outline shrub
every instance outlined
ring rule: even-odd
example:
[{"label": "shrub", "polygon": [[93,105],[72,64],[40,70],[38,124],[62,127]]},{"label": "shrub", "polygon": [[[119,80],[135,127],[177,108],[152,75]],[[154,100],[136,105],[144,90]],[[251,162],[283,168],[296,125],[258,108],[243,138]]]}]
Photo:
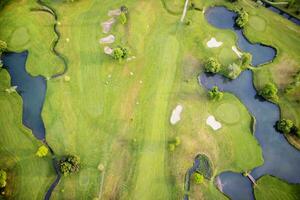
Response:
[{"label": "shrub", "polygon": [[251,64],[252,62],[252,55],[249,53],[244,53],[241,58],[241,67],[244,69],[248,68]]},{"label": "shrub", "polygon": [[0,188],[4,188],[6,186],[7,182],[6,183],[7,179],[7,175],[6,171],[5,171],[2,169],[0,169]]},{"label": "shrub", "polygon": [[127,21],[127,17],[125,13],[123,12],[122,11],[119,17],[120,23],[124,25],[124,23],[125,25]]},{"label": "shrub", "polygon": [[123,59],[127,58],[129,53],[129,50],[127,48],[123,47],[118,47],[114,49],[113,52],[113,58],[120,61]]},{"label": "shrub", "polygon": [[79,171],[80,169],[80,158],[78,156],[72,155],[68,155],[64,157],[59,161],[59,165],[60,171],[64,176],[75,173]]},{"label": "shrub", "polygon": [[221,66],[217,59],[216,59],[212,57],[211,57],[207,59],[204,65],[204,69],[206,72],[215,73],[219,72],[221,68]]},{"label": "shrub", "polygon": [[44,145],[42,145],[42,147],[41,145],[36,153],[37,156],[39,157],[43,157],[47,155],[48,153],[48,148]]},{"label": "shrub", "polygon": [[195,172],[194,175],[194,179],[196,184],[202,184],[204,181],[204,176],[197,172]]},{"label": "shrub", "polygon": [[209,98],[214,101],[218,101],[222,99],[223,97],[223,93],[219,91],[218,87],[216,86],[214,86],[211,91],[208,92]]},{"label": "shrub", "polygon": [[274,101],[278,101],[278,97],[277,94],[278,90],[276,86],[275,85],[271,83],[267,83],[259,92],[259,95],[263,96],[265,99]]},{"label": "shrub", "polygon": [[237,10],[238,16],[236,19],[236,23],[238,27],[243,28],[244,28],[247,23],[248,23],[249,17],[247,12],[241,9],[242,10],[238,10],[238,12]]},{"label": "shrub", "polygon": [[4,41],[0,40],[0,51],[1,53],[7,50],[7,43]]},{"label": "shrub", "polygon": [[298,135],[298,131],[299,131],[297,127],[295,125],[292,120],[286,119],[282,119],[276,122],[276,129],[280,132],[286,134],[291,134]]},{"label": "shrub", "polygon": [[235,63],[230,64],[227,68],[227,75],[230,79],[234,79],[238,77],[241,72],[242,71],[240,66]]},{"label": "shrub", "polygon": [[169,149],[171,152],[175,150],[175,144],[172,143],[168,145]]}]

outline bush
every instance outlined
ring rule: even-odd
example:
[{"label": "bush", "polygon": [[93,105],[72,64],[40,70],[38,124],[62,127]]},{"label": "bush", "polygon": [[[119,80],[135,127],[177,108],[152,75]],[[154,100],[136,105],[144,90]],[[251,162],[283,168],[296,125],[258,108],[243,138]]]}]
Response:
[{"label": "bush", "polygon": [[208,92],[209,98],[214,101],[218,101],[222,99],[223,97],[223,93],[219,91],[218,87],[216,86],[214,86],[211,91]]},{"label": "bush", "polygon": [[251,64],[252,62],[252,55],[249,53],[244,53],[241,58],[241,67],[244,69],[248,68]]},{"label": "bush", "polygon": [[64,176],[69,175],[78,172],[80,169],[80,158],[77,156],[73,155],[69,155],[64,157],[59,161],[59,165],[60,171]]},{"label": "bush", "polygon": [[118,47],[114,49],[113,52],[113,58],[120,61],[123,59],[127,58],[129,53],[129,50],[127,48],[123,47]]},{"label": "bush", "polygon": [[119,17],[120,23],[124,25],[124,23],[125,25],[127,21],[127,17],[125,13],[123,12],[122,11]]},{"label": "bush", "polygon": [[237,10],[238,16],[236,20],[236,25],[241,28],[244,28],[247,23],[248,23],[249,17],[247,12],[241,9],[242,10],[238,10],[238,12]]},{"label": "bush", "polygon": [[195,172],[194,175],[194,179],[196,184],[202,184],[204,181],[204,176],[197,172]]},{"label": "bush", "polygon": [[39,157],[43,157],[47,155],[48,153],[48,148],[44,145],[42,145],[42,147],[41,145],[36,153],[37,156]]},{"label": "bush", "polygon": [[234,79],[238,77],[241,72],[242,71],[240,66],[235,63],[230,64],[227,68],[227,72],[226,72],[228,77],[231,79]]},{"label": "bush", "polygon": [[7,45],[5,41],[0,40],[0,53],[1,53],[7,50]]},{"label": "bush", "polygon": [[276,86],[275,85],[271,83],[267,83],[259,92],[259,95],[263,96],[265,99],[273,101],[278,101],[278,97],[277,94],[278,90]]},{"label": "bush", "polygon": [[181,144],[181,141],[179,137],[178,136],[168,142],[168,146],[170,151],[174,151],[177,146]]},{"label": "bush", "polygon": [[5,171],[2,169],[0,169],[0,188],[4,188],[6,186],[7,182],[6,183],[7,179],[7,175],[6,171]]},{"label": "bush", "polygon": [[276,127],[277,131],[278,131],[285,134],[291,134],[298,135],[299,133],[299,131],[295,124],[294,124],[292,120],[286,119],[282,119],[276,122]]},{"label": "bush", "polygon": [[204,65],[204,69],[206,72],[215,73],[219,72],[221,68],[221,66],[217,59],[210,57],[211,58],[207,59]]}]

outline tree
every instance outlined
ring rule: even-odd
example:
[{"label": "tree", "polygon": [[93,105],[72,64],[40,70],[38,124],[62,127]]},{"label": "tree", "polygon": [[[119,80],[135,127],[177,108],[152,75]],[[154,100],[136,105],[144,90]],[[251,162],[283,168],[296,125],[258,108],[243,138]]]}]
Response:
[{"label": "tree", "polygon": [[288,2],[287,6],[289,9],[293,7],[295,4],[295,0],[289,0],[289,4]]},{"label": "tree", "polygon": [[223,97],[223,93],[219,91],[218,87],[216,86],[214,86],[211,91],[208,92],[208,94],[211,100],[216,101],[218,101],[222,99]]},{"label": "tree", "polygon": [[78,172],[80,169],[80,158],[78,156],[74,155],[68,155],[64,157],[59,161],[59,165],[60,171],[64,176],[69,175]]},{"label": "tree", "polygon": [[276,86],[275,85],[271,83],[267,83],[259,92],[259,95],[263,96],[265,99],[274,101],[278,101],[278,97],[277,94],[278,90]]},{"label": "tree", "polygon": [[238,12],[237,10],[238,16],[236,20],[236,23],[238,27],[243,28],[244,28],[247,23],[248,23],[249,17],[247,12],[241,9],[242,10],[238,10]]},{"label": "tree", "polygon": [[293,122],[292,120],[286,119],[282,119],[276,122],[276,129],[280,132],[286,134],[293,133],[291,132],[295,133],[297,132],[297,128]]},{"label": "tree", "polygon": [[244,69],[248,67],[250,64],[251,66],[252,60],[252,55],[249,53],[243,53],[243,54],[241,58],[241,65],[243,69],[244,67]]},{"label": "tree", "polygon": [[123,47],[118,47],[114,49],[113,52],[113,58],[120,61],[123,59],[127,58],[129,53],[129,50],[127,48]]},{"label": "tree", "polygon": [[204,182],[204,176],[201,174],[197,172],[195,172],[194,175],[194,179],[196,183],[196,184],[200,184]]},{"label": "tree", "polygon": [[206,72],[215,73],[219,72],[221,68],[221,66],[217,59],[216,59],[212,57],[211,57],[207,59],[204,65],[204,69]]},{"label": "tree", "polygon": [[6,171],[5,171],[2,169],[0,169],[0,188],[4,188],[6,186],[7,182],[6,183],[7,179],[7,175]]},{"label": "tree", "polygon": [[1,53],[7,50],[7,43],[4,41],[0,40],[0,51]]},{"label": "tree", "polygon": [[36,153],[37,156],[40,157],[45,157],[48,153],[48,148],[44,145],[43,145],[39,147],[37,152]]},{"label": "tree", "polygon": [[124,23],[125,25],[127,21],[127,17],[125,13],[123,12],[122,11],[119,17],[120,23],[124,25]]}]

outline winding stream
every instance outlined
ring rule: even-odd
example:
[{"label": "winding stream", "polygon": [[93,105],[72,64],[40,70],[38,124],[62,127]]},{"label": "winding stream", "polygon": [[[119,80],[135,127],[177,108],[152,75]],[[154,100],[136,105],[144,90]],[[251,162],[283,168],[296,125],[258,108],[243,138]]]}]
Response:
[{"label": "winding stream", "polygon": [[[253,82],[253,72],[248,70],[241,73],[239,77],[232,81],[220,75],[214,75],[203,73],[199,78],[200,84],[210,90],[213,86],[218,86],[221,91],[229,92],[238,97],[256,119],[255,136],[262,148],[264,160],[264,164],[253,169],[251,174],[256,180],[262,176],[268,174],[272,175],[291,183],[300,183],[300,152],[288,143],[283,135],[277,132],[274,127],[276,121],[280,119],[280,111],[278,106],[270,102],[264,100],[257,96],[257,92],[254,87]],[[257,44],[251,44],[244,36],[241,30],[237,30],[233,25],[235,20],[236,14],[223,7],[215,7],[209,9],[205,15],[209,23],[210,23],[218,28],[231,29],[235,31],[239,37],[238,44],[243,51],[251,50],[250,53],[253,54],[253,65],[256,66],[272,60],[275,55],[275,49]],[[221,191],[234,200],[241,200],[254,199],[252,184],[248,178],[243,176],[239,173],[231,172],[222,172],[219,176],[223,187]],[[248,44],[243,43],[248,41]]]}]

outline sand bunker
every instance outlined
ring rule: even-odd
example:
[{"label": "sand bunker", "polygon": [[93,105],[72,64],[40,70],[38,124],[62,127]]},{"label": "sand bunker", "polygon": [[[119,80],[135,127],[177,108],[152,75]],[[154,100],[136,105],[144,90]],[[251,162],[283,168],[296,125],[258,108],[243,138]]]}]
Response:
[{"label": "sand bunker", "polygon": [[111,10],[108,12],[108,16],[119,16],[121,13],[121,9],[114,9],[116,10]]},{"label": "sand bunker", "polygon": [[223,43],[224,42],[219,42],[213,37],[207,42],[207,46],[210,48],[215,48],[220,47]]},{"label": "sand bunker", "polygon": [[183,109],[183,107],[181,105],[177,105],[175,109],[173,109],[172,114],[170,119],[170,123],[174,125],[181,120],[181,117],[180,116]]},{"label": "sand bunker", "polygon": [[216,121],[214,116],[210,115],[210,117],[209,115],[206,121],[206,124],[210,126],[213,130],[217,130],[221,128],[222,126],[220,122]]},{"label": "sand bunker", "polygon": [[108,55],[111,55],[113,53],[113,49],[107,46],[105,46],[104,49],[104,53]]},{"label": "sand bunker", "polygon": [[111,35],[107,35],[109,36],[102,38],[99,40],[100,44],[109,44],[114,42],[115,40],[115,36]]},{"label": "sand bunker", "polygon": [[236,46],[232,46],[232,50],[236,53],[239,58],[241,58],[243,53],[238,50]]},{"label": "sand bunker", "polygon": [[112,18],[106,21],[101,24],[102,26],[103,33],[107,33],[111,30],[112,26],[116,21],[114,18]]}]

